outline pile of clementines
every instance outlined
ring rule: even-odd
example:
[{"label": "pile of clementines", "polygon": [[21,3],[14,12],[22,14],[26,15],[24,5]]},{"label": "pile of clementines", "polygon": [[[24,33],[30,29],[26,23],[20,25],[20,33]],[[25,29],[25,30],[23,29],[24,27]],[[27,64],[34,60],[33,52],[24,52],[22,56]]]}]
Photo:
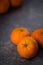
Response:
[{"label": "pile of clementines", "polygon": [[[17,46],[17,51],[20,56],[27,59],[31,58],[35,56],[36,56],[37,52],[38,54],[39,47],[40,46],[41,47],[43,48],[43,29],[35,29],[32,33],[31,35],[30,33],[26,28],[20,27],[22,28],[16,28],[11,31],[10,36],[10,40],[13,44]],[[38,46],[38,45],[39,45],[39,46]]]},{"label": "pile of clementines", "polygon": [[14,8],[21,6],[23,2],[21,1],[23,0],[0,0],[0,14],[5,13],[8,11],[10,6],[12,7],[16,7]]}]

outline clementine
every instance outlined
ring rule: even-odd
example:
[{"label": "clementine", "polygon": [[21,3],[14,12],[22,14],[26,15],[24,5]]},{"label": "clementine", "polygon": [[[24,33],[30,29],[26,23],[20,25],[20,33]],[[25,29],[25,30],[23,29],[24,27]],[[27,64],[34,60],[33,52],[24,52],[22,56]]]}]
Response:
[{"label": "clementine", "polygon": [[28,37],[25,37],[21,40],[17,46],[17,51],[21,57],[28,59],[33,57],[37,54],[38,50],[38,45],[36,41],[31,37],[27,36]]},{"label": "clementine", "polygon": [[12,7],[18,7],[22,5],[22,0],[10,0],[10,3]]},{"label": "clementine", "polygon": [[43,29],[37,29],[33,31],[32,36],[34,39],[38,41],[40,46],[43,47]]},{"label": "clementine", "polygon": [[0,14],[7,12],[9,7],[9,1],[7,0],[0,0]]},{"label": "clementine", "polygon": [[21,41],[23,37],[26,36],[30,35],[30,34],[26,28],[24,28],[20,27],[22,28],[17,28],[13,29],[10,35],[10,39],[13,44],[17,45],[20,41],[20,39]]}]

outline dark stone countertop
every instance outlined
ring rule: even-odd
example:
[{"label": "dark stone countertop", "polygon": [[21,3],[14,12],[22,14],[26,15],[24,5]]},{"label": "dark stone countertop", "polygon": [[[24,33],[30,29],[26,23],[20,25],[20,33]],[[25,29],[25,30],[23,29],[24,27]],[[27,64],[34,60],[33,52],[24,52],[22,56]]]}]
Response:
[{"label": "dark stone countertop", "polygon": [[43,28],[43,0],[25,0],[25,1],[24,5],[20,8],[15,10],[12,10],[6,14],[0,15],[0,31],[1,29],[0,36],[0,65],[43,65],[43,49],[40,49],[38,55],[35,57],[29,60],[24,59],[19,56],[17,52],[16,46],[15,46],[11,43],[9,39],[9,35],[12,29],[18,27],[26,27],[30,32],[31,34],[33,30],[39,28]]}]

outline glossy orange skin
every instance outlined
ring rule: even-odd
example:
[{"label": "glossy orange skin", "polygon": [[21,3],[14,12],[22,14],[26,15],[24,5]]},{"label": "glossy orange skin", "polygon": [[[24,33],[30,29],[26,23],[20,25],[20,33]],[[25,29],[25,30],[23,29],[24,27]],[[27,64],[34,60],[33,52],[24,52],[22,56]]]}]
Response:
[{"label": "glossy orange skin", "polygon": [[25,37],[24,37],[17,46],[17,51],[20,56],[24,58],[29,59],[33,57],[37,54],[38,50],[38,45],[36,41],[31,37],[27,37],[29,36]]},{"label": "glossy orange skin", "polygon": [[10,0],[10,3],[12,7],[18,7],[22,5],[22,1],[24,0]]},{"label": "glossy orange skin", "polygon": [[8,11],[9,5],[9,1],[7,0],[0,0],[0,14],[5,13]]},{"label": "glossy orange skin", "polygon": [[43,29],[37,29],[33,31],[31,36],[36,40],[38,41],[40,46],[43,47]]},{"label": "glossy orange skin", "polygon": [[26,36],[30,35],[30,34],[26,28],[16,28],[12,30],[10,35],[10,39],[13,44],[18,45],[18,43],[22,40],[24,36]]}]

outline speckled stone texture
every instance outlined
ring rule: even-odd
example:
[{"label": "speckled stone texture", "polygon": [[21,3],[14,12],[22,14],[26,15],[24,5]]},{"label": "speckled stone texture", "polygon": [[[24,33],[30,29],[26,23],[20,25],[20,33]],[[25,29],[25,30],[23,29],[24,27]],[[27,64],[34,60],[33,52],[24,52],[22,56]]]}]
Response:
[{"label": "speckled stone texture", "polygon": [[6,14],[0,15],[0,65],[43,65],[43,49],[40,48],[39,52],[37,56],[29,60],[24,59],[19,56],[17,52],[16,46],[15,46],[10,42],[9,35],[12,29],[18,27],[26,27],[30,32],[31,34],[33,30],[39,28],[43,28],[43,0],[25,0],[24,5],[20,8],[18,9],[14,9],[10,11]]}]

